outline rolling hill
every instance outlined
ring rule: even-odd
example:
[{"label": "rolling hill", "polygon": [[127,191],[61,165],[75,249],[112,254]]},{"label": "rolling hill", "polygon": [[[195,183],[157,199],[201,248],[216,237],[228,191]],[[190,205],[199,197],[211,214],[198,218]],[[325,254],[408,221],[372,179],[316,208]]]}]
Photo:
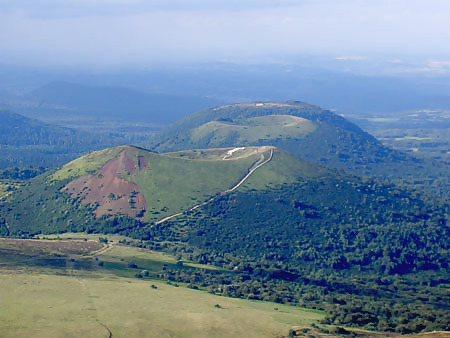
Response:
[{"label": "rolling hill", "polygon": [[[69,231],[66,221],[70,221],[72,214],[77,214],[76,220],[85,217],[90,222],[94,216],[99,221],[119,215],[125,216],[138,222],[148,223],[157,222],[164,218],[190,209],[203,202],[227,193],[240,183],[244,183],[241,189],[266,189],[271,186],[295,181],[301,177],[313,177],[326,173],[326,169],[318,168],[272,147],[250,147],[183,151],[174,153],[160,154],[131,146],[120,146],[90,153],[68,163],[54,173],[36,178],[36,182],[18,192],[10,202],[12,206],[24,204],[41,207],[30,209],[28,215],[21,212],[19,218],[24,217],[24,222],[15,230],[22,232],[29,226],[28,234],[41,228],[40,226]],[[246,186],[246,179],[251,177],[253,172],[262,178],[250,186]],[[14,232],[14,220],[8,217],[9,231]],[[56,206],[62,202],[71,204],[79,203],[79,210],[69,205]],[[47,220],[49,209],[55,216],[52,221]],[[30,223],[32,219],[41,221],[41,225]],[[269,161],[280,163],[274,167]],[[42,202],[51,199],[50,205]]]},{"label": "rolling hill", "polygon": [[287,102],[263,102],[229,105],[197,112],[175,123],[154,137],[147,146],[153,150],[160,152],[175,151],[184,149],[265,145],[275,146],[303,159],[320,164],[345,170],[358,175],[372,177],[386,181],[425,187],[429,191],[437,192],[444,196],[449,196],[450,186],[447,165],[438,161],[418,159],[384,146],[372,136],[363,131],[355,125],[342,117],[316,106],[300,102],[289,101]]},{"label": "rolling hill", "polygon": [[[448,205],[423,194],[410,192],[398,186],[361,178],[304,161],[272,146],[223,148],[188,150],[162,154],[131,146],[120,146],[90,153],[58,169],[34,178],[3,198],[0,203],[0,235],[27,238],[37,235],[69,232],[112,233],[135,239],[134,245],[166,251],[183,260],[214,266],[220,270],[204,271],[163,269],[156,277],[163,280],[184,283],[194,288],[207,288],[209,292],[221,295],[302,305],[327,311],[326,322],[379,330],[396,331],[405,333],[448,328],[448,297],[445,287],[449,277],[448,253],[449,249]],[[303,120],[289,118],[287,123],[302,124]],[[311,132],[312,128],[304,128],[302,132]]]}]

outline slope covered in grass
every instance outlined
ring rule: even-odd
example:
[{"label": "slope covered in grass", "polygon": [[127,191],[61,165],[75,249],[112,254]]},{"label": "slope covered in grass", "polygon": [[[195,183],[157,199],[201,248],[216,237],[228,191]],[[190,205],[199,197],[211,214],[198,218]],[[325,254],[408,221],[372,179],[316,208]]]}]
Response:
[{"label": "slope covered in grass", "polygon": [[[44,233],[58,229],[72,231],[79,229],[86,229],[86,223],[95,228],[95,222],[105,221],[118,222],[113,217],[122,215],[138,222],[156,222],[171,215],[184,212],[202,203],[231,189],[247,177],[239,189],[243,190],[256,189],[270,189],[281,184],[296,182],[301,177],[315,177],[319,175],[326,175],[327,171],[300,160],[272,147],[247,147],[185,151],[163,154],[154,153],[143,149],[130,146],[121,146],[91,153],[69,163],[54,172],[38,177],[8,196],[3,212],[8,229],[4,228],[5,232],[17,233],[38,231]],[[255,171],[252,169],[270,159],[269,161]],[[25,211],[19,207],[25,204],[29,207]]]},{"label": "slope covered in grass", "polygon": [[[170,252],[180,259],[216,267],[199,272],[186,269],[181,271],[168,265],[157,278],[201,288],[220,295],[274,301],[281,303],[301,304],[328,311],[328,323],[407,333],[446,328],[449,301],[445,286],[448,280],[448,254],[449,248],[448,205],[425,194],[413,193],[401,187],[360,178],[305,162],[273,147],[236,147],[221,149],[188,150],[161,155],[128,145],[81,158],[79,163],[73,162],[54,173],[36,177],[4,198],[0,205],[0,233],[4,236],[29,237],[38,234],[69,232],[112,233],[136,239],[135,245]],[[104,260],[105,267],[118,270],[121,262]],[[234,191],[230,190],[248,174],[254,172]],[[206,199],[211,201],[193,210],[189,210]],[[176,213],[180,214],[163,222],[158,221]],[[139,256],[135,261],[145,267]]]},{"label": "slope covered in grass", "polygon": [[159,152],[175,151],[183,149],[267,145],[275,146],[305,160],[332,167],[343,169],[352,173],[402,184],[410,184],[447,197],[450,192],[450,184],[447,164],[438,161],[419,159],[384,146],[372,136],[344,118],[319,107],[300,102],[289,101],[287,102],[264,102],[229,105],[197,112],[171,125],[149,141],[149,148]]},{"label": "slope covered in grass", "polygon": [[[202,267],[197,268],[179,265],[174,257],[160,255],[152,251],[118,245],[94,257],[84,255],[88,251],[102,245],[97,241],[69,240],[0,240],[0,287],[2,291],[2,308],[0,312],[0,330],[4,336],[25,337],[56,337],[63,336],[108,337],[109,332],[114,337],[156,336],[189,337],[261,337],[286,336],[292,326],[300,325],[309,327],[324,317],[323,313],[286,305],[220,297],[203,291],[170,285],[157,279],[158,274],[167,269],[202,272]],[[81,247],[87,250],[68,250]],[[139,272],[141,277],[135,277]]]}]

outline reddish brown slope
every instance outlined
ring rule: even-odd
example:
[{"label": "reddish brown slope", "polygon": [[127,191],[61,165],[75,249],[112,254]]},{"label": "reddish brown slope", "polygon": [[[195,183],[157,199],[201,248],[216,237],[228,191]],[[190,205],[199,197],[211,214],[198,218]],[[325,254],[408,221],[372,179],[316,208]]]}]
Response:
[{"label": "reddish brown slope", "polygon": [[[108,214],[125,214],[135,218],[142,218],[145,213],[141,211],[146,209],[146,202],[145,197],[141,194],[137,185],[119,177],[121,172],[130,175],[134,175],[137,169],[135,162],[123,150],[118,157],[109,161],[105,164],[97,175],[84,175],[74,180],[65,186],[62,191],[69,193],[74,197],[80,198],[83,204],[97,205],[95,212],[97,217]],[[148,164],[146,159],[138,158],[138,165],[145,168]]]}]

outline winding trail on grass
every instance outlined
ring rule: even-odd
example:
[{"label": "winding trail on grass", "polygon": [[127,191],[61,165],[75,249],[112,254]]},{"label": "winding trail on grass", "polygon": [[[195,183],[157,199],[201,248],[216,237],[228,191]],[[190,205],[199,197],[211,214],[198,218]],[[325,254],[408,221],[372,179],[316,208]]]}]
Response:
[{"label": "winding trail on grass", "polygon": [[86,310],[93,310],[94,312],[90,315],[89,316],[97,322],[108,331],[108,337],[111,338],[113,337],[113,334],[109,327],[107,326],[98,319],[97,310],[97,308],[92,299],[92,295],[91,292],[83,279],[83,278],[76,274],[74,267],[74,263],[72,262],[71,261],[70,268],[70,276],[76,279],[87,296],[88,300],[87,301],[87,305],[91,307]]},{"label": "winding trail on grass", "polygon": [[101,323],[99,324],[102,325],[109,333],[109,338],[112,338],[113,336],[112,332],[105,324]]},{"label": "winding trail on grass", "polygon": [[88,254],[83,257],[88,257],[92,258],[103,254],[113,249],[114,244],[112,243],[107,243],[104,247],[98,250],[91,252]]},{"label": "winding trail on grass", "polygon": [[261,157],[256,166],[255,166],[248,172],[246,176],[239,181],[236,185],[229,189],[222,192],[216,196],[211,198],[206,201],[196,205],[187,210],[171,215],[160,220],[154,223],[151,227],[153,227],[171,219],[177,217],[201,207],[212,202],[218,198],[228,193],[232,192],[238,188],[259,168],[271,161],[273,156],[273,146],[270,150],[270,154],[268,159],[264,160],[264,153],[261,154]]}]

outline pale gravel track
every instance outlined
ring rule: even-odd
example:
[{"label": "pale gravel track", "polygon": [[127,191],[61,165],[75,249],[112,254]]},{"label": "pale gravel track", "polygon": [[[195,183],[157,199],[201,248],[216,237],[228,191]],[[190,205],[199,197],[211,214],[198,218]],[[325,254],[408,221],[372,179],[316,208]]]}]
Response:
[{"label": "pale gravel track", "polygon": [[[244,178],[231,188],[222,192],[217,196],[213,197],[206,201],[196,205],[182,212],[177,213],[164,218],[154,223],[151,227],[153,227],[171,219],[182,215],[186,213],[197,209],[205,205],[210,203],[216,199],[228,193],[232,192],[238,188],[259,168],[271,161],[273,154],[273,148],[271,148],[269,158],[260,163],[250,170]],[[261,154],[261,162],[264,158],[264,154]]]}]

